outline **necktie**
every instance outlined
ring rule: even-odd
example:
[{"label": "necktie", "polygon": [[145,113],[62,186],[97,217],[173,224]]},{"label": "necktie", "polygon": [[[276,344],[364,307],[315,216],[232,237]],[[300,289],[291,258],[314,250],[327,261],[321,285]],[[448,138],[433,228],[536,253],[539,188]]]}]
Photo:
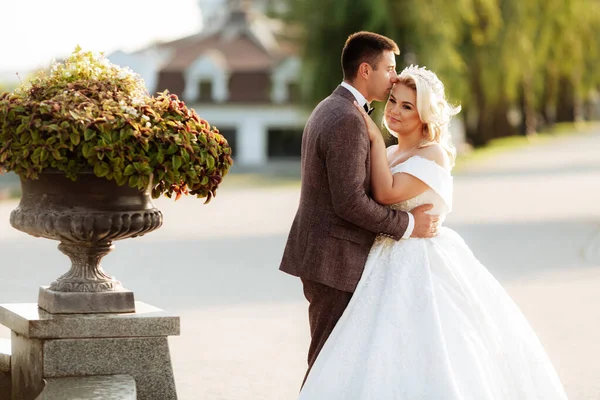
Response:
[{"label": "necktie", "polygon": [[364,106],[363,106],[368,115],[369,115],[373,112],[374,108],[372,107],[368,107],[370,106],[366,103],[365,102]]}]

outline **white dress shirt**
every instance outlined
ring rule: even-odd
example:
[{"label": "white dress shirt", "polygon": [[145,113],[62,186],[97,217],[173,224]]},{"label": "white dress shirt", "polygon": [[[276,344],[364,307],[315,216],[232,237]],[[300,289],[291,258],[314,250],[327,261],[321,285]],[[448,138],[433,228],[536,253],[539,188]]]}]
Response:
[{"label": "white dress shirt", "polygon": [[[362,93],[355,88],[351,85],[346,82],[342,82],[340,85],[350,91],[356,99],[359,105],[363,108],[366,103],[370,108],[370,105],[366,99],[362,94]],[[414,221],[414,216],[408,211],[409,220],[407,228],[401,239],[407,239],[411,236],[414,229],[415,222]]]}]

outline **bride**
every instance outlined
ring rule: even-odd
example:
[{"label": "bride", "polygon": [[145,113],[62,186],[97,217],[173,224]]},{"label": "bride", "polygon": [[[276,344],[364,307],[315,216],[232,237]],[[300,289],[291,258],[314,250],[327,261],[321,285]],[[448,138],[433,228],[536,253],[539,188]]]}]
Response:
[{"label": "bride", "polygon": [[[566,399],[566,394],[546,353],[522,313],[496,280],[479,262],[459,235],[442,226],[435,238],[397,241],[383,236],[377,238],[370,252],[362,277],[348,306],[316,360],[300,393],[300,400],[535,400]],[[398,137],[398,145],[386,149],[379,129],[362,108],[355,104],[367,123],[371,144],[372,194],[379,203],[407,211],[421,204],[430,203],[435,207],[429,212],[443,217],[451,211],[453,184],[450,172],[455,156],[448,133],[449,119],[460,111],[446,102],[443,84],[432,71],[411,66],[402,71],[386,105],[384,121],[389,131]]]}]

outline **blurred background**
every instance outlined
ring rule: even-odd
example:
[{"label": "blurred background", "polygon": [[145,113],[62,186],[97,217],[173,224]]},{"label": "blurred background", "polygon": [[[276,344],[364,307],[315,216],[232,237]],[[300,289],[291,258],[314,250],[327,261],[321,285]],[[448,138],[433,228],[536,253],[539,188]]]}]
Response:
[{"label": "blurred background", "polygon": [[[494,276],[505,286],[533,325],[561,377],[570,399],[600,399],[600,312],[600,124],[600,2],[596,0],[316,0],[87,0],[23,0],[0,2],[0,91],[12,90],[33,73],[70,54],[76,47],[105,52],[113,63],[129,67],[142,76],[150,93],[168,90],[179,95],[199,115],[220,129],[232,146],[235,164],[210,206],[197,199],[156,200],[165,215],[164,227],[146,237],[117,243],[115,251],[105,259],[104,268],[136,293],[137,299],[182,315],[182,335],[170,340],[180,399],[294,399],[304,373],[309,336],[306,305],[299,281],[277,270],[300,194],[300,145],[304,123],[312,108],[341,82],[340,52],[348,34],[367,29],[393,38],[399,44],[398,71],[408,64],[424,65],[439,75],[452,102],[462,105],[463,110],[452,123],[452,138],[460,155],[455,170],[455,208],[445,224],[459,232]],[[11,228],[8,220],[19,199],[19,178],[9,173],[0,176],[0,303],[36,302],[38,285],[46,285],[67,270],[67,260],[51,241],[33,238]],[[373,119],[381,120],[381,103]],[[0,327],[0,337],[10,334]]]}]

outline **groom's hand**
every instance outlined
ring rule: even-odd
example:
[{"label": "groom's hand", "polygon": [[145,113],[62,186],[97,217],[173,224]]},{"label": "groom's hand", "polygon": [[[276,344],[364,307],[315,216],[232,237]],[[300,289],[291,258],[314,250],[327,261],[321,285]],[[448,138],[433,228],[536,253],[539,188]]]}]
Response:
[{"label": "groom's hand", "polygon": [[420,238],[430,238],[436,236],[438,232],[438,228],[439,216],[427,214],[425,213],[433,208],[433,204],[425,204],[420,206],[419,206],[410,211],[414,218],[415,224],[411,237]]}]

